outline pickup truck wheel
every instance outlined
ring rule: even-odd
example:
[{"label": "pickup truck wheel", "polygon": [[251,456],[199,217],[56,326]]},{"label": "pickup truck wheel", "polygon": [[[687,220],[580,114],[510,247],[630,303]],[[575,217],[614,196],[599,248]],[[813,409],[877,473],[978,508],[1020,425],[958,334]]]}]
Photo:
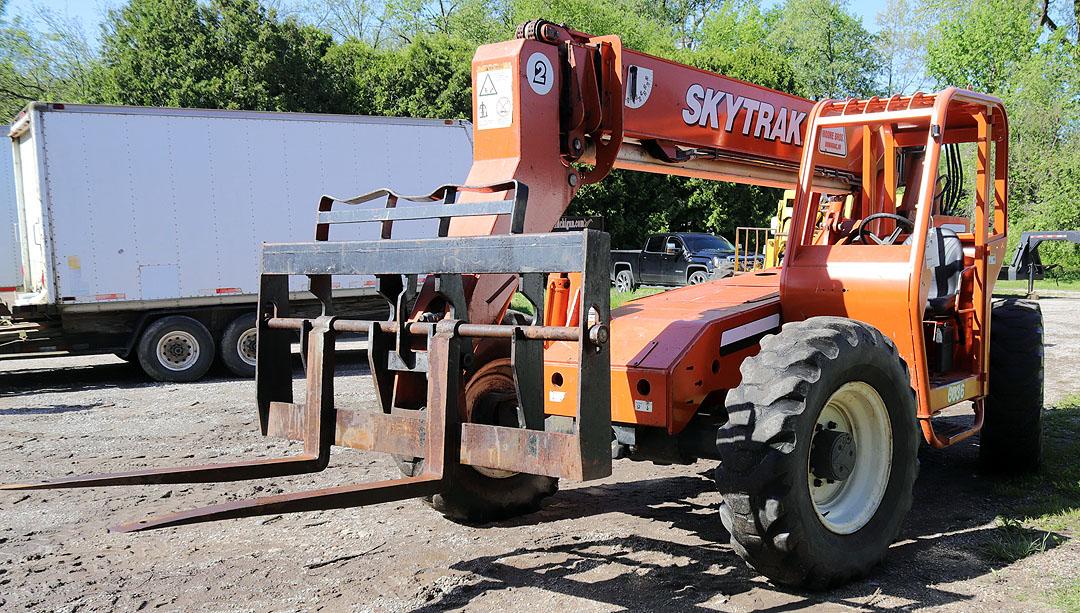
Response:
[{"label": "pickup truck wheel", "polygon": [[625,293],[633,291],[636,287],[632,273],[629,269],[623,268],[618,271],[616,275],[614,285],[616,290],[621,293]]},{"label": "pickup truck wheel", "polygon": [[689,275],[687,281],[687,285],[695,285],[700,284],[706,282],[709,278],[708,273],[703,270],[696,270]]},{"label": "pickup truck wheel", "polygon": [[188,382],[197,380],[204,376],[213,362],[215,350],[213,338],[205,326],[195,319],[184,316],[166,316],[150,324],[143,333],[138,344],[138,357],[140,365],[147,374],[156,380],[166,382]]},{"label": "pickup truck wheel", "polygon": [[892,342],[871,326],[843,318],[818,317],[785,326],[779,334],[763,338],[760,353],[742,362],[742,383],[728,394],[729,421],[719,433],[721,463],[715,475],[723,500],[719,513],[736,552],[753,568],[777,583],[811,589],[825,589],[865,575],[884,558],[912,504],[912,489],[918,470],[917,453],[920,441],[915,401],[907,369]]},{"label": "pickup truck wheel", "polygon": [[244,313],[233,320],[227,327],[222,336],[219,349],[221,360],[231,373],[239,377],[250,378],[255,377],[257,327],[255,313]]},{"label": "pickup truck wheel", "polygon": [[1044,376],[1043,320],[1038,302],[1013,298],[994,300],[991,312],[991,330],[989,365],[989,389],[985,404],[985,420],[980,435],[979,453],[981,466],[989,472],[1031,472],[1039,467],[1042,457],[1042,435],[1041,420],[1043,408]]},{"label": "pickup truck wheel", "polygon": [[[541,501],[558,490],[558,479],[548,477],[451,463],[444,469],[451,473],[449,490],[425,499],[425,502],[453,521],[471,524],[501,520],[525,514],[539,509]],[[515,427],[524,427],[519,423],[512,369],[509,359],[496,359],[482,367],[466,382],[464,419],[470,422]],[[413,476],[422,470],[423,459],[405,460],[398,458],[398,466],[406,476]]]}]

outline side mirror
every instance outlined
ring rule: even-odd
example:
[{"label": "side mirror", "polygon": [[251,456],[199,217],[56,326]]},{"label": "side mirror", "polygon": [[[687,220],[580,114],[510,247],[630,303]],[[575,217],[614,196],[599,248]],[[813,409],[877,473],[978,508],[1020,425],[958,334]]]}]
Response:
[{"label": "side mirror", "polygon": [[665,248],[665,255],[679,255],[680,251],[677,247],[670,245]]}]

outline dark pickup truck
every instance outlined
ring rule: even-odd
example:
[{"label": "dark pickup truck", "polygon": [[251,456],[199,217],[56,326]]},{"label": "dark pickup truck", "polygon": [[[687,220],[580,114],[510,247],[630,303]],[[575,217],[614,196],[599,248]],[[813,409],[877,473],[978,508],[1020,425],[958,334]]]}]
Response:
[{"label": "dark pickup truck", "polygon": [[624,250],[612,251],[611,258],[612,264],[611,279],[616,289],[621,292],[630,291],[641,285],[664,285],[668,286],[693,285],[718,277],[729,276],[734,267],[735,257],[735,248],[726,238],[704,233],[682,233],[651,234],[642,251]]}]

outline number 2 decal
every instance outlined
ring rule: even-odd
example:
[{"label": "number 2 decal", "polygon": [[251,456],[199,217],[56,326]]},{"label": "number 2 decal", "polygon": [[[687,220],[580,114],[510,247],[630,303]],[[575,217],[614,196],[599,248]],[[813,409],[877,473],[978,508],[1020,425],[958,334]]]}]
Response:
[{"label": "number 2 decal", "polygon": [[545,95],[549,93],[552,88],[554,79],[552,64],[546,55],[541,52],[534,52],[529,58],[524,70],[527,81],[534,92],[540,95]]}]

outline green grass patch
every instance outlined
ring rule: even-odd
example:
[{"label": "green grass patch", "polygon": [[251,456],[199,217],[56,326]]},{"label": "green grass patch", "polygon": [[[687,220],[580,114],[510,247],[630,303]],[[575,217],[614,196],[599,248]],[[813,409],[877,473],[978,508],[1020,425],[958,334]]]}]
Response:
[{"label": "green grass patch", "polygon": [[535,310],[533,306],[525,296],[518,292],[513,295],[511,300],[510,309],[525,313],[531,316],[535,314]]},{"label": "green grass patch", "polygon": [[1058,406],[1046,409],[1043,418],[1044,461],[1042,468],[1035,474],[1002,479],[995,486],[997,493],[1018,499],[1018,503],[1008,519],[1019,521],[1023,528],[1072,536],[1080,536],[1080,396],[1072,396],[1060,402]]},{"label": "green grass patch", "polygon": [[[1035,281],[1034,287],[1036,291],[1043,290],[1055,290],[1080,291],[1080,280],[1063,280],[1059,282],[1049,279]],[[1012,281],[1006,280],[1000,280],[995,283],[994,288],[995,293],[1026,293],[1027,287],[1027,280],[1021,280]]]},{"label": "green grass patch", "polygon": [[999,518],[999,527],[991,541],[983,546],[983,552],[991,561],[1008,564],[1044,551],[1049,547],[1055,546],[1062,538],[1052,533],[1026,527],[1021,521],[1013,518]]},{"label": "green grass patch", "polygon": [[642,287],[630,292],[618,292],[612,287],[610,297],[610,308],[614,309],[632,300],[643,297],[663,292],[667,288],[653,287]]},{"label": "green grass patch", "polygon": [[[610,291],[610,308],[614,309],[634,299],[663,292],[668,288],[652,287],[645,287],[629,292],[617,292],[613,287]],[[520,293],[515,293],[512,298],[510,308],[531,315],[535,314],[535,310],[530,302]]]},{"label": "green grass patch", "polygon": [[[1080,290],[1080,269],[1066,268],[1055,268],[1046,272],[1044,280],[1036,280],[1034,284],[1035,290]],[[1014,281],[1000,280],[995,283],[995,292],[1008,293],[1025,293],[1027,288],[1027,279],[1019,279]]]},{"label": "green grass patch", "polygon": [[1071,613],[1080,613],[1080,578],[1073,578],[1068,580],[1065,584],[1052,590],[1048,595],[1048,600],[1051,605],[1063,611]]}]

